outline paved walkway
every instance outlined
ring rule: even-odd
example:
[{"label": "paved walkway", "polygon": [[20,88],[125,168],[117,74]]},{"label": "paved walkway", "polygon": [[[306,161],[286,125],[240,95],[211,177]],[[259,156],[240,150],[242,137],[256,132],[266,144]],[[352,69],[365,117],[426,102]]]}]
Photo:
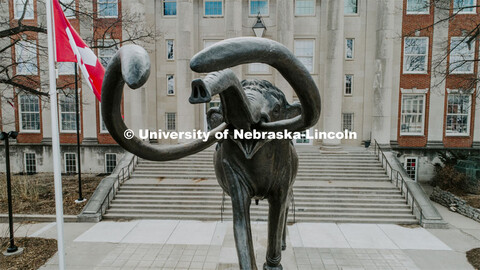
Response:
[{"label": "paved walkway", "polygon": [[[285,270],[322,269],[454,269],[472,269],[465,257],[465,252],[480,245],[480,224],[450,211],[443,207],[436,205],[446,221],[450,223],[450,229],[425,229],[418,227],[404,227],[395,225],[365,224],[300,223],[288,227],[288,248],[283,254],[282,263]],[[238,269],[231,222],[166,221],[143,220],[129,222],[65,223],[66,251],[67,269]],[[55,223],[39,223],[37,224],[17,224],[16,236],[56,237]],[[266,223],[253,223],[253,236],[259,270],[264,261],[266,245]],[[42,269],[58,269],[57,260],[55,255]],[[8,224],[0,224],[0,231],[6,231]]]}]

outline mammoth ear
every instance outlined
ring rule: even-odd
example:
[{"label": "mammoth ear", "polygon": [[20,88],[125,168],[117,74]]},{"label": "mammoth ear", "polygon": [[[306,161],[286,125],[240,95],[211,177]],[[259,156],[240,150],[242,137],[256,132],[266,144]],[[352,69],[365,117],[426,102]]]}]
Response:
[{"label": "mammoth ear", "polygon": [[287,106],[286,111],[286,118],[288,119],[293,118],[302,114],[302,107],[300,103],[297,102]]},{"label": "mammoth ear", "polygon": [[224,122],[224,119],[222,114],[220,108],[216,107],[211,107],[207,112],[207,120],[208,128],[209,130],[213,129],[217,127]]}]

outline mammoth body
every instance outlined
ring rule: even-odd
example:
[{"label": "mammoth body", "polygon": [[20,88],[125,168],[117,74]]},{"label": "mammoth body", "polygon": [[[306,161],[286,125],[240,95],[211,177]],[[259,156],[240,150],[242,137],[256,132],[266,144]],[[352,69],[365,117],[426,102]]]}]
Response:
[{"label": "mammoth body", "polygon": [[[207,113],[207,120],[212,133],[229,130],[228,138],[220,140],[211,135],[206,142],[199,140],[177,145],[155,147],[137,138],[124,138],[124,132],[128,129],[121,116],[121,102],[124,83],[134,89],[143,85],[148,78],[150,69],[148,55],[144,49],[135,45],[128,45],[121,48],[113,58],[107,69],[102,88],[102,114],[106,126],[113,138],[124,148],[140,157],[151,160],[162,161],[178,159],[201,151],[218,142],[214,157],[215,172],[220,186],[231,197],[233,214],[233,227],[240,269],[257,269],[251,233],[250,218],[250,207],[252,199],[266,199],[269,203],[268,226],[268,245],[264,269],[281,269],[281,252],[285,247],[286,222],[289,204],[293,194],[292,189],[298,166],[298,158],[292,142],[288,140],[254,139],[250,140],[235,138],[232,134],[233,130],[252,131],[302,131],[314,125],[318,120],[320,113],[320,98],[318,90],[309,73],[287,48],[275,41],[259,38],[235,38],[220,42],[203,50],[193,57],[190,63],[191,69],[196,72],[209,74],[204,78],[192,81],[192,93],[189,101],[193,104],[210,102],[213,96],[220,95],[221,107],[210,109]],[[267,81],[253,80],[240,82],[229,67],[255,62],[266,63],[277,69],[290,84],[298,96],[300,103],[289,104],[281,91]]]}]

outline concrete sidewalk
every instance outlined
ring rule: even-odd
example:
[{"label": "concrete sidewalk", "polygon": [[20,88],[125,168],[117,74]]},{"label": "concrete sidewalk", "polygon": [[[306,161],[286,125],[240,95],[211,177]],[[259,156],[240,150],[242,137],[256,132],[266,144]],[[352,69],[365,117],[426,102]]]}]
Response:
[{"label": "concrete sidewalk", "polygon": [[[425,229],[418,227],[405,227],[394,225],[370,224],[298,223],[288,227],[288,248],[282,255],[282,264],[286,270],[297,269],[467,269],[473,269],[466,260],[465,252],[480,245],[480,224],[450,211],[441,206],[436,205],[442,215],[451,225],[449,229]],[[67,269],[239,269],[237,261],[231,222],[168,221],[164,220],[143,220],[129,222],[65,223],[66,255]],[[56,230],[55,223],[39,223],[37,224],[17,224],[16,236],[30,236],[56,238]],[[259,270],[265,260],[266,240],[266,223],[253,223],[252,230]],[[42,269],[58,269],[57,259],[55,255]],[[0,230],[6,230],[8,224],[0,224]]]}]

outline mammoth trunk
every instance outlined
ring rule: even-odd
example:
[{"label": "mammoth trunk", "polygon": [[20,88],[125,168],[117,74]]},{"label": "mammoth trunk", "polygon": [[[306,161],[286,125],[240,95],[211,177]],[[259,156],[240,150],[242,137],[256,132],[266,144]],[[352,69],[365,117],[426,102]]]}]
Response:
[{"label": "mammoth trunk", "polygon": [[189,101],[193,104],[210,102],[213,96],[218,94],[220,96],[222,107],[222,112],[225,122],[232,125],[236,128],[250,130],[252,124],[255,124],[259,122],[261,117],[260,113],[260,109],[256,107],[255,103],[250,102],[245,93],[237,77],[230,69],[226,69],[219,72],[213,72],[209,74],[203,79],[197,79],[192,82],[192,92]]}]

